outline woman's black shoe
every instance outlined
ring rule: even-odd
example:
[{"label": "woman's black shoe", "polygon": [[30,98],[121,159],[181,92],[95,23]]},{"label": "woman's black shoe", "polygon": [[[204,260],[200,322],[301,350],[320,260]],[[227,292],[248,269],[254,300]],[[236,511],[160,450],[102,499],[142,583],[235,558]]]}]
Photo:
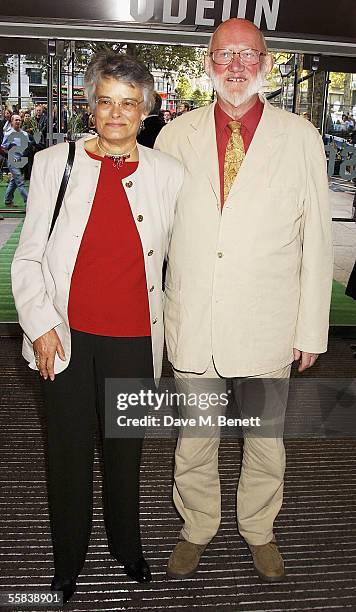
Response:
[{"label": "woman's black shoe", "polygon": [[57,575],[54,575],[51,584],[51,591],[62,591],[63,595],[63,605],[72,597],[75,592],[77,587],[75,579],[63,579]]},{"label": "woman's black shoe", "polygon": [[142,556],[138,561],[124,564],[124,570],[127,575],[134,580],[140,583],[144,583],[152,581],[152,577],[150,569],[145,559]]}]

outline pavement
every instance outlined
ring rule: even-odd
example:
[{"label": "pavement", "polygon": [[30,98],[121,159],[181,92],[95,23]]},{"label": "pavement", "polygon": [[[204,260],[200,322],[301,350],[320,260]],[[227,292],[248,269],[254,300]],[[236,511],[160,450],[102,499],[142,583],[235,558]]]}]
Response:
[{"label": "pavement", "polygon": [[1,220],[0,227],[0,249],[1,249],[21,222],[21,219],[8,218]]},{"label": "pavement", "polygon": [[[344,285],[346,285],[356,259],[356,223],[348,221],[333,221],[333,228],[334,262],[334,279]],[[354,185],[350,181],[346,181],[337,177],[333,177],[329,180],[331,209],[333,217],[351,219],[352,217],[353,201],[356,190]]]}]

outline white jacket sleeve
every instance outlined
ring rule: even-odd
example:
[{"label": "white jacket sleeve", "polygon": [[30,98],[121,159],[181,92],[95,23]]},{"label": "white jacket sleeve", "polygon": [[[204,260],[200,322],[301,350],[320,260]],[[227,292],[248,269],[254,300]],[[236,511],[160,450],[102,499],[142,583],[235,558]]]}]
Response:
[{"label": "white jacket sleeve", "polygon": [[54,170],[48,171],[45,156],[37,154],[34,159],[27,205],[26,215],[18,247],[15,253],[11,269],[12,283],[12,289],[19,318],[19,322],[26,335],[32,342],[46,332],[61,324],[62,320],[54,307],[46,290],[42,267],[43,254],[47,245],[49,231],[53,213],[55,201],[50,201],[49,193],[55,193],[54,189],[48,189],[48,182],[56,181]]}]

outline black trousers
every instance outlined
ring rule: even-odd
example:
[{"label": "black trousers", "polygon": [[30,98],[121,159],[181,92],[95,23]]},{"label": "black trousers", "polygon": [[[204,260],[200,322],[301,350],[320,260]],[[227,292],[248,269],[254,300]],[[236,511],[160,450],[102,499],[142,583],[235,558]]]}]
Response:
[{"label": "black trousers", "polygon": [[151,339],[146,337],[138,338],[117,338],[98,336],[72,330],[72,352],[68,368],[56,376],[53,382],[48,379],[42,382],[46,409],[48,438],[48,491],[55,571],[62,578],[74,578],[79,574],[84,563],[91,531],[93,500],[93,464],[96,421],[98,416],[102,441],[104,473],[103,492],[104,517],[109,549],[112,555],[121,562],[137,560],[142,554],[139,524],[139,475],[142,439],[105,439],[105,378],[132,378],[136,377],[153,378]]}]

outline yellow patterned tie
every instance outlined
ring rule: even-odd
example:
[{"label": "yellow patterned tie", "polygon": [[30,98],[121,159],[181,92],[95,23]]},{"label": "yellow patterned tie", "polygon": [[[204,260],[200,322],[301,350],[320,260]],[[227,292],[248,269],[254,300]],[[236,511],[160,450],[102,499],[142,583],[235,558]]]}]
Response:
[{"label": "yellow patterned tie", "polygon": [[239,170],[245,156],[244,143],[240,131],[241,123],[237,121],[231,121],[227,124],[231,131],[231,135],[228,142],[225,154],[224,165],[224,202],[227,199],[233,182]]}]

